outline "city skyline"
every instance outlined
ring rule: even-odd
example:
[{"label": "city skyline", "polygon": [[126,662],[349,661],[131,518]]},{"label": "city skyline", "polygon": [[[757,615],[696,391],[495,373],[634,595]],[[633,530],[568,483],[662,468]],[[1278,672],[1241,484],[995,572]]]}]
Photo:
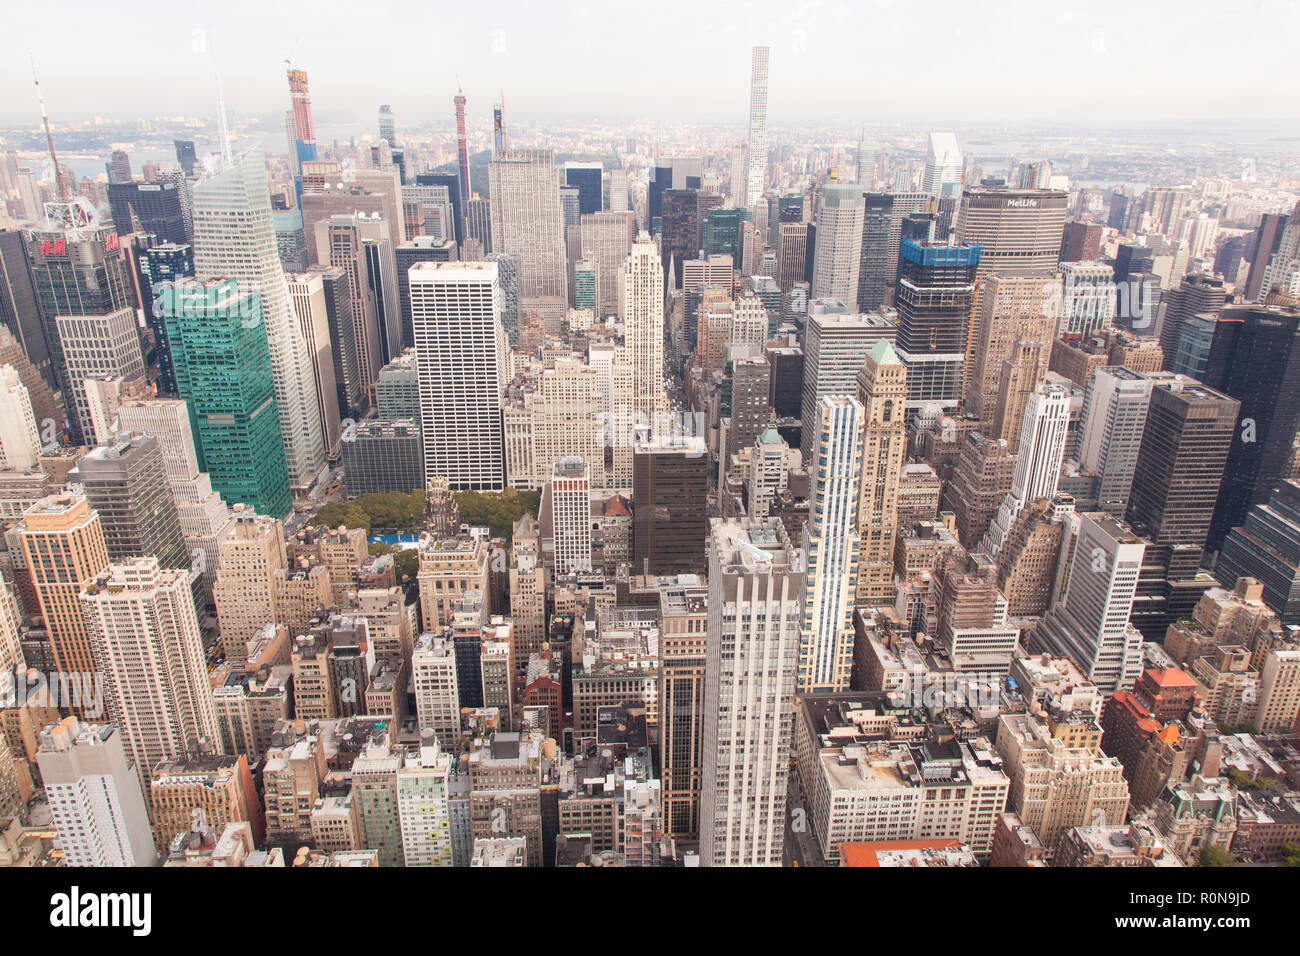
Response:
[{"label": "city skyline", "polygon": [[[365,128],[377,134],[376,109],[390,103],[398,126],[447,112],[457,87],[464,85],[474,125],[491,132],[492,106],[505,88],[511,115],[547,122],[557,118],[650,116],[659,119],[732,120],[743,128],[750,47],[771,46],[769,125],[778,128],[792,118],[836,117],[857,124],[921,117],[931,120],[1034,121],[1065,116],[1092,123],[1115,120],[1114,99],[1143,89],[1143,113],[1171,121],[1297,117],[1294,82],[1285,67],[1286,38],[1300,30],[1300,6],[1252,3],[1257,29],[1242,29],[1234,50],[1232,36],[1203,29],[1217,9],[1207,2],[1183,6],[1178,18],[1112,1],[1044,16],[1036,5],[1015,0],[974,18],[955,2],[922,18],[893,0],[861,7],[845,2],[768,3],[737,18],[676,4],[654,19],[608,0],[582,0],[556,8],[527,1],[475,13],[453,31],[436,11],[382,2],[365,8],[362,23],[348,22],[363,11],[343,0],[310,6],[237,4],[180,18],[133,10],[130,41],[92,32],[61,37],[57,48],[40,41],[48,22],[36,7],[11,12],[13,46],[32,54],[57,123],[102,114],[105,101],[135,104],[135,115],[214,115],[214,61],[220,73],[228,112],[241,117],[269,114],[281,106],[279,81],[286,59],[311,74],[319,124],[365,121]],[[17,54],[0,63],[0,123],[19,123],[36,118],[29,59]],[[143,41],[151,55],[122,61],[111,74],[87,69],[104,45]],[[405,23],[402,42],[424,47],[410,68],[380,52],[389,39],[377,27],[396,18]],[[575,37],[584,42],[584,66],[569,83],[547,66]],[[670,85],[661,53],[667,47],[696,70],[691,86]],[[1208,59],[1242,63],[1240,70],[1183,71],[1184,64]],[[628,80],[590,84],[584,77],[621,74]],[[689,13],[698,30],[673,30],[679,18]],[[927,48],[922,71],[909,51]],[[1015,50],[1015,59],[993,55],[1000,46]],[[906,35],[914,46],[893,41]]]},{"label": "city skyline", "polygon": [[[37,42],[39,104],[13,55],[0,65],[0,866],[23,866],[60,915],[38,878],[65,865],[177,868],[981,868],[964,886],[1025,879],[1069,893],[1068,868],[1127,868],[1167,895],[1090,890],[1077,908],[1019,906],[1009,925],[1021,928],[1246,927],[1284,908],[1214,897],[1192,911],[1184,868],[1242,867],[1231,888],[1300,862],[1300,160],[1283,39],[1300,27],[1300,2],[1249,4],[1234,16],[1195,0],[1173,18],[1106,0],[1053,13],[1013,0],[988,8],[799,0],[736,9],[526,1],[468,11],[326,1],[259,7],[237,0],[229,9],[84,11],[54,65]],[[160,918],[201,916],[180,878],[158,892]],[[6,19],[15,43],[61,39],[25,10]],[[313,932],[382,931],[337,905]],[[122,63],[92,85],[86,35]],[[144,902],[85,891],[86,906]]]}]

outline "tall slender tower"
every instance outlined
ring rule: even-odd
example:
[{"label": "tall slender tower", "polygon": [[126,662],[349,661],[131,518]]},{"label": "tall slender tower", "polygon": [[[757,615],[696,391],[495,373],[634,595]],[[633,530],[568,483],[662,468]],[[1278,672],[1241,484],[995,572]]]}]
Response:
[{"label": "tall slender tower", "polygon": [[815,456],[808,470],[816,476],[812,510],[803,531],[803,553],[808,557],[796,685],[796,693],[842,693],[848,689],[853,667],[853,614],[860,549],[856,518],[859,498],[859,480],[862,470],[863,407],[853,397],[830,395],[819,400]]},{"label": "tall slender tower", "polygon": [[296,197],[300,206],[302,193],[301,163],[316,160],[317,154],[307,76],[306,71],[289,68],[287,72],[291,101],[291,108],[288,121],[292,150],[291,164],[295,174],[294,180]]},{"label": "tall slender tower", "polygon": [[465,107],[466,101],[463,90],[458,88],[458,93],[454,99],[458,142],[458,158],[459,180],[461,198],[459,208],[464,211],[471,195],[466,134]]},{"label": "tall slender tower", "polygon": [[241,292],[259,292],[274,381],[275,394],[290,483],[294,490],[308,490],[325,466],[325,452],[314,373],[306,341],[292,309],[287,282],[278,253],[262,149],[254,147],[223,172],[196,185],[194,193],[195,273],[198,280],[237,278]]},{"label": "tall slender tower", "polygon": [[653,421],[654,414],[664,403],[663,376],[664,303],[663,272],[659,254],[653,241],[644,231],[638,237],[620,272],[619,279],[619,297],[625,330],[625,339],[632,368],[632,409],[642,423]]},{"label": "tall slender tower", "polygon": [[746,206],[751,209],[755,208],[763,192],[765,182],[767,153],[766,140],[767,100],[769,46],[757,46],[752,50],[747,183],[746,196]]},{"label": "tall slender tower", "polygon": [[493,111],[494,129],[494,139],[493,158],[499,158],[505,151],[507,147],[506,128],[504,117],[504,91],[502,91],[500,103],[494,105]]},{"label": "tall slender tower", "polygon": [[871,348],[857,377],[858,401],[863,406],[864,429],[860,492],[857,508],[857,527],[861,545],[857,584],[857,602],[865,605],[894,604],[893,565],[900,474],[906,454],[907,436],[904,414],[907,390],[905,365],[887,340],[881,339]]},{"label": "tall slender tower", "polygon": [[1061,385],[1043,385],[1031,396],[1024,415],[1016,464],[1011,487],[985,535],[980,549],[992,558],[996,557],[1019,514],[1027,502],[1040,498],[1050,499],[1056,495],[1065,449],[1069,418],[1070,392]]}]

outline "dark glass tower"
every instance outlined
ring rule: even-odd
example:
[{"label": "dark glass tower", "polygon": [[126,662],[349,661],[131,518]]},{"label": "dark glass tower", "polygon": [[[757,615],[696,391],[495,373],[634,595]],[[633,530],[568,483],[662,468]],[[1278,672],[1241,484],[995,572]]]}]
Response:
[{"label": "dark glass tower", "polygon": [[957,405],[962,393],[968,326],[982,250],[979,244],[965,243],[949,245],[908,240],[901,243],[895,305],[898,311],[897,351],[907,367],[908,410],[917,410],[936,405],[951,409]]},{"label": "dark glass tower", "polygon": [[591,166],[565,166],[565,185],[578,188],[579,208],[580,214],[589,214],[601,211],[603,206],[603,196],[602,181],[603,169],[597,165]]},{"label": "dark glass tower", "polygon": [[166,323],[154,307],[156,294],[154,290],[163,284],[194,276],[193,250],[189,244],[163,243],[148,247],[139,258],[141,289],[146,322],[154,337],[155,357],[158,367],[157,389],[160,396],[174,397],[179,394],[167,334]]},{"label": "dark glass tower", "polygon": [[1125,517],[1132,529],[1151,543],[1146,547],[1131,619],[1148,640],[1162,641],[1169,621],[1188,614],[1211,581],[1198,575],[1240,403],[1185,376],[1159,379],[1154,383],[1135,468],[1135,477]]},{"label": "dark glass tower", "polygon": [[[1300,308],[1246,306],[1223,309],[1224,335],[1216,335],[1207,363],[1205,384],[1240,401],[1241,407],[1209,536],[1209,548],[1217,550],[1230,530],[1244,522],[1251,507],[1264,503],[1283,478],[1290,461],[1300,417]],[[1235,334],[1228,333],[1236,325]]]},{"label": "dark glass tower", "polygon": [[133,215],[147,233],[153,234],[161,241],[182,244],[190,240],[185,226],[181,195],[175,183],[168,182],[162,183],[119,182],[108,185],[108,197],[114,225],[119,235],[124,236],[137,232],[133,224]]}]

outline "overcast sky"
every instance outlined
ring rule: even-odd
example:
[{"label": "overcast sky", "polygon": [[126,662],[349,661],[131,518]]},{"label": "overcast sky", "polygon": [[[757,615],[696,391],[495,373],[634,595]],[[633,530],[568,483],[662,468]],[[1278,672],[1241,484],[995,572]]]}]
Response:
[{"label": "overcast sky", "polygon": [[105,3],[8,3],[2,16],[5,54],[0,60],[0,122],[37,119],[27,49],[34,53],[53,120],[104,116],[215,115],[211,55],[220,66],[228,109],[235,115],[265,114],[286,109],[285,57],[308,72],[317,122],[374,127],[377,104],[391,102],[400,126],[449,113],[458,78],[464,86],[471,115],[485,116],[504,87],[509,119],[635,118],[744,123],[750,48],[758,42],[771,47],[769,119],[775,127],[805,118],[843,121],[926,120],[1021,123],[1048,120],[1094,126],[1224,119],[1279,120],[1300,118],[1300,75],[1295,66],[1300,0],[1186,0],[1141,10],[1141,3],[1097,0],[1058,10],[1055,2],[915,0],[752,0],[743,4],[713,0],[400,0],[251,0]]}]

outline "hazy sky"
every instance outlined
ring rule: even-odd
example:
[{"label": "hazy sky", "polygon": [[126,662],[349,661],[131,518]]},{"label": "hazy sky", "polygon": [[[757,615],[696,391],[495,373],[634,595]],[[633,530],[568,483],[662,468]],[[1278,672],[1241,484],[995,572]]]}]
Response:
[{"label": "hazy sky", "polygon": [[1193,119],[1289,119],[1300,117],[1300,76],[1294,61],[1300,29],[1300,0],[1188,0],[1145,9],[1140,3],[1105,0],[1062,6],[1056,2],[915,0],[757,0],[745,3],[671,0],[399,0],[289,0],[84,2],[7,4],[3,16],[5,56],[0,59],[0,122],[37,119],[27,49],[34,53],[54,121],[99,116],[214,115],[212,51],[220,65],[228,109],[235,115],[265,114],[286,109],[285,57],[308,72],[317,122],[374,127],[377,104],[391,102],[399,126],[449,114],[458,76],[465,87],[472,122],[482,122],[504,87],[508,119],[636,118],[745,122],[750,46],[760,42],[771,46],[769,118],[777,126],[805,117],[858,123],[894,119],[1134,125]]}]

